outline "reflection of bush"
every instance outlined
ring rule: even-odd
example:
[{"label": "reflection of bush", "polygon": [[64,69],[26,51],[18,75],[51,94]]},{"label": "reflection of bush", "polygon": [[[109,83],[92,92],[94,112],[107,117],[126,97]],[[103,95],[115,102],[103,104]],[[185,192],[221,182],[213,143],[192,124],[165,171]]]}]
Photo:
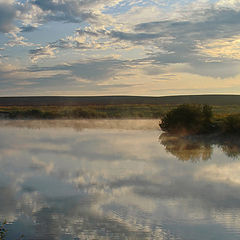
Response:
[{"label": "reflection of bush", "polygon": [[240,146],[234,145],[223,145],[221,148],[222,150],[228,157],[233,158],[238,158],[240,155]]},{"label": "reflection of bush", "polygon": [[211,145],[202,141],[192,140],[189,139],[184,137],[180,137],[175,135],[171,135],[166,133],[163,133],[159,138],[161,144],[165,147],[166,151],[177,157],[179,160],[186,161],[190,160],[194,161],[203,160],[207,160],[211,158],[212,153],[212,149]]},{"label": "reflection of bush", "polygon": [[237,159],[240,155],[240,140],[238,136],[233,136],[231,137],[223,138],[221,142],[222,143],[218,143],[222,150],[228,157]]},{"label": "reflection of bush", "polygon": [[[0,221],[0,240],[5,240],[9,239],[7,237],[8,230],[6,229],[7,221],[5,220],[2,224]],[[18,240],[23,240],[24,236],[23,234],[18,238],[16,239]]]},{"label": "reflection of bush", "polygon": [[7,231],[5,225],[6,225],[6,221],[5,220],[2,224],[0,221],[0,240],[5,240],[6,239]]},{"label": "reflection of bush", "polygon": [[210,159],[213,151],[213,145],[217,146],[229,157],[237,160],[240,156],[240,141],[239,137],[235,136],[231,137],[221,135],[221,136],[217,135],[207,136],[201,135],[203,136],[195,136],[189,137],[176,135],[167,133],[162,133],[159,138],[160,143],[164,146],[166,151],[177,157],[180,160],[185,161],[190,160],[195,161],[202,160],[206,160]]}]

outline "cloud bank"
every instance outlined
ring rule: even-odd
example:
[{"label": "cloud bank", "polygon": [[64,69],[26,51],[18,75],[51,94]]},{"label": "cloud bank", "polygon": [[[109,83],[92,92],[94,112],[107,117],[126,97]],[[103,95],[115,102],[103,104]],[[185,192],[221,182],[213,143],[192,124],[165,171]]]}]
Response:
[{"label": "cloud bank", "polygon": [[[33,83],[29,89],[23,88],[19,89],[19,77],[0,78],[1,89],[8,87],[0,95],[37,95],[41,92],[47,95],[55,94],[60,95],[64,93],[69,95],[112,94],[155,95],[180,94],[211,93],[238,93],[240,89],[239,77],[240,73],[239,66],[240,18],[240,1],[202,1],[198,0],[192,1],[139,1],[117,0],[113,1],[93,0],[50,0],[6,1],[0,0],[0,34],[2,55],[8,56],[0,59],[3,69],[11,65],[17,67],[27,82]],[[31,79],[33,69],[43,73],[44,77]],[[55,72],[55,75],[47,76],[46,72]],[[129,86],[127,93],[123,86]]]}]

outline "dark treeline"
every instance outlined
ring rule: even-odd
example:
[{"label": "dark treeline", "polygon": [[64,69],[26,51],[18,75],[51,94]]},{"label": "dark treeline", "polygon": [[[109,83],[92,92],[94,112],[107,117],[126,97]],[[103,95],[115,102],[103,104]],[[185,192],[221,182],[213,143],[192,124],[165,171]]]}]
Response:
[{"label": "dark treeline", "polygon": [[167,96],[159,97],[137,96],[84,96],[76,97],[54,96],[49,96],[27,97],[0,97],[0,106],[64,106],[103,105],[109,105],[132,104],[158,104],[162,105],[171,104],[184,104],[188,103],[193,104],[199,104],[222,105],[236,105],[240,104],[240,95],[183,95],[181,96]]}]

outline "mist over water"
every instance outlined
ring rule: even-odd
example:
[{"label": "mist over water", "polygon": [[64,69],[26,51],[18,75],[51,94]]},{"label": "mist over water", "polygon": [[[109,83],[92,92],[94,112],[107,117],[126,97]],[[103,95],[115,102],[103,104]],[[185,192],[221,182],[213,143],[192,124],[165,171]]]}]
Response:
[{"label": "mist over water", "polygon": [[24,239],[156,239],[200,240],[204,239],[231,240],[240,239],[240,163],[236,146],[224,145],[219,145],[210,141],[183,140],[172,136],[163,135],[158,126],[158,120],[88,120],[30,121],[0,121],[0,221],[6,220],[11,224],[7,225],[9,239],[15,239],[24,234]]},{"label": "mist over water", "polygon": [[72,128],[77,130],[88,129],[116,129],[139,130],[159,130],[159,121],[161,120],[151,119],[101,119],[103,120],[95,119],[82,119],[78,120],[1,120],[0,122],[1,126],[10,127],[36,128]]}]

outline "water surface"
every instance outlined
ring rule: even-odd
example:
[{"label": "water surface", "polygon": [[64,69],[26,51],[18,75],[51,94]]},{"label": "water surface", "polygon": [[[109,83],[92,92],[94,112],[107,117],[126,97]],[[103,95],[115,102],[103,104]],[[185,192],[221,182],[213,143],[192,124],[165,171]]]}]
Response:
[{"label": "water surface", "polygon": [[8,239],[16,239],[23,233],[25,239],[153,239],[201,240],[203,239],[232,240],[240,239],[240,174],[239,149],[238,144],[231,143],[219,144],[201,140],[184,140],[164,134],[158,130],[158,120],[70,121],[0,121],[0,221],[7,219]]}]

